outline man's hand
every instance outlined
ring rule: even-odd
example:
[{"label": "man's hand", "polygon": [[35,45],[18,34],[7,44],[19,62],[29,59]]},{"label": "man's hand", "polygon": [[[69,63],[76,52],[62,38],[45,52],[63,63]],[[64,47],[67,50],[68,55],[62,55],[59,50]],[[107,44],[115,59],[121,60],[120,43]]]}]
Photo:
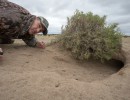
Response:
[{"label": "man's hand", "polygon": [[45,44],[42,40],[42,42],[37,41],[36,47],[40,48],[45,49]]}]

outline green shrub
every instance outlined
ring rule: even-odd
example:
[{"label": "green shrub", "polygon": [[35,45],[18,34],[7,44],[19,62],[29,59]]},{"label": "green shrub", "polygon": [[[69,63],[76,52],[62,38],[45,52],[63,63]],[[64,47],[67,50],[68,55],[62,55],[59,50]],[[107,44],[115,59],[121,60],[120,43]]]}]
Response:
[{"label": "green shrub", "polygon": [[72,17],[68,18],[67,19],[67,25],[64,27],[62,27],[62,33],[59,38],[61,45],[67,49],[70,50],[73,56],[78,59],[82,59],[82,60],[91,58],[100,59],[101,61],[106,60],[110,60],[114,53],[115,53],[121,50],[121,41],[122,35],[119,31],[117,27],[117,24],[106,25],[105,20],[106,20],[106,16],[101,17],[97,15],[92,15],[94,14],[90,12],[88,13],[84,13],[80,11],[76,10],[76,11]]}]

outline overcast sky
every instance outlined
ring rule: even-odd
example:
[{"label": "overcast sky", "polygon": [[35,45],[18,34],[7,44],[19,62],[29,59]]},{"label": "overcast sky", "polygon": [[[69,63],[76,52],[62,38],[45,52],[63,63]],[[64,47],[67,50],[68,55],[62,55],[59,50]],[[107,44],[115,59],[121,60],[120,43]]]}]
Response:
[{"label": "overcast sky", "polygon": [[54,34],[60,33],[61,29],[61,26],[66,24],[67,18],[73,15],[75,10],[77,9],[84,12],[88,12],[90,11],[95,14],[97,14],[101,16],[106,15],[107,17],[106,21],[107,21],[108,25],[110,23],[118,23],[121,31],[122,32],[127,35],[130,35],[130,0],[8,0],[10,1],[18,4],[27,9],[30,13],[38,16],[42,16],[46,18],[49,22],[50,26],[49,27],[49,33]]}]

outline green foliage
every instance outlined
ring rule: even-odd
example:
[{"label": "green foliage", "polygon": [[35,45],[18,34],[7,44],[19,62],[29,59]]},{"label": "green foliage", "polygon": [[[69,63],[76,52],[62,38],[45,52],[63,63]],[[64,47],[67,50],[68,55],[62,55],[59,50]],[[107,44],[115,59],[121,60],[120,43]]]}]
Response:
[{"label": "green foliage", "polygon": [[62,45],[62,46],[71,51],[72,55],[76,58],[79,59],[83,59],[81,60],[92,58],[99,59],[102,61],[111,59],[114,53],[118,52],[121,48],[121,42],[122,35],[119,31],[117,27],[117,24],[106,25],[105,20],[106,20],[106,16],[101,17],[97,15],[93,15],[93,13],[89,12],[88,13],[84,13],[80,11],[76,10],[76,11],[73,16],[69,18],[68,16],[67,20],[67,24],[64,28],[62,25],[62,33],[59,38],[60,42]]}]

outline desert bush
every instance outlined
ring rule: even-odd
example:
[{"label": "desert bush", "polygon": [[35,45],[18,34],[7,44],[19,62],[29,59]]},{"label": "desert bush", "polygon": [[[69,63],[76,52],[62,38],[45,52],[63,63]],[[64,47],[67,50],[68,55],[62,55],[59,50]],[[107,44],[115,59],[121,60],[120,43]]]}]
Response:
[{"label": "desert bush", "polygon": [[64,28],[62,25],[62,33],[58,39],[63,47],[71,51],[72,54],[75,58],[83,60],[86,59],[92,58],[99,59],[102,61],[111,59],[114,54],[115,53],[120,51],[121,49],[121,41],[122,35],[120,31],[119,33],[119,28],[117,27],[118,25],[114,23],[110,25],[107,25],[105,21],[106,20],[106,16],[100,17],[99,15],[95,15],[91,12],[85,13],[81,11],[76,10],[73,16],[67,18],[67,24]]}]

